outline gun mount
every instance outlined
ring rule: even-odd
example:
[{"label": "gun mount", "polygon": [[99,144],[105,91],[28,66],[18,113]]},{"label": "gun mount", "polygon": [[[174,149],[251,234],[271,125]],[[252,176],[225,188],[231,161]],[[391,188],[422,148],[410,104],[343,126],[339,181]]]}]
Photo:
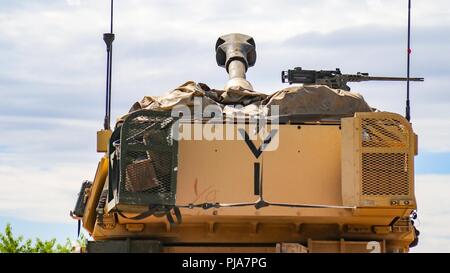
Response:
[{"label": "gun mount", "polygon": [[[311,84],[327,85],[331,88],[344,90],[349,91],[351,90],[347,83],[350,82],[377,81],[408,81],[408,78],[404,77],[377,77],[371,76],[367,73],[363,73],[359,72],[356,74],[342,74],[339,68],[336,68],[336,70],[304,70],[300,67],[297,67],[292,70],[282,71],[281,76],[282,82],[292,84],[294,83]],[[409,78],[409,81],[424,81],[424,78]]]}]

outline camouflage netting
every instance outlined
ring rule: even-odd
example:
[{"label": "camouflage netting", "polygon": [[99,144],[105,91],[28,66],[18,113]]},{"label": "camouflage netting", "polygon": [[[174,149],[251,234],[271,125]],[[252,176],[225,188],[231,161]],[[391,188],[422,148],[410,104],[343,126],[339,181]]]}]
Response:
[{"label": "camouflage netting", "polygon": [[[251,115],[259,113],[263,109],[270,109],[270,105],[279,105],[279,115],[294,115],[299,114],[333,116],[347,116],[352,115],[356,112],[370,112],[374,110],[367,104],[362,96],[358,93],[335,89],[330,88],[324,85],[316,85],[292,86],[269,95],[241,88],[227,91],[210,89],[206,84],[189,81],[163,96],[146,96],[140,101],[135,103],[131,108],[129,113],[143,109],[159,111],[169,111],[178,105],[184,105],[189,107],[193,107],[195,98],[201,99],[202,106],[215,105],[226,115],[239,113],[247,115]],[[123,121],[128,114],[119,118],[118,122]],[[231,107],[235,105],[241,105],[241,108]]]},{"label": "camouflage netting", "polygon": [[296,86],[283,89],[273,94],[266,99],[266,106],[279,105],[279,115],[300,114],[335,115],[338,116],[352,115],[356,112],[370,112],[372,110],[359,93],[351,92],[338,89],[332,89],[324,85],[307,85],[305,86]]}]

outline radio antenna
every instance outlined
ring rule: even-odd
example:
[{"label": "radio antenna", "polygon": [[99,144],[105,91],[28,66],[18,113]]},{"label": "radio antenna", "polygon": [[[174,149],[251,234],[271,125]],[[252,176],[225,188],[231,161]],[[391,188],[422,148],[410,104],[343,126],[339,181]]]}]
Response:
[{"label": "radio antenna", "polygon": [[107,54],[107,58],[106,93],[106,103],[105,108],[104,129],[106,130],[110,130],[111,104],[111,94],[112,72],[112,44],[116,36],[113,33],[113,18],[114,4],[114,0],[111,0],[110,11],[110,33],[103,33],[103,39],[106,45]]},{"label": "radio antenna", "polygon": [[412,52],[411,47],[410,41],[411,35],[411,0],[408,0],[408,23],[407,44],[407,88],[406,109],[406,113],[405,117],[409,122],[411,118],[410,113],[410,56]]}]

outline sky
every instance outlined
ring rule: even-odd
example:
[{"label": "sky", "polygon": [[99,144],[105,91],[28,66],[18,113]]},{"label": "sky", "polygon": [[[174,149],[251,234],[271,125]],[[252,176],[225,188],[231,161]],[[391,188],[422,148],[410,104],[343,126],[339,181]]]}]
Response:
[{"label": "sky", "polygon": [[[3,129],[0,138],[0,228],[11,222],[14,231],[29,237],[75,239],[77,224],[69,217],[82,181],[92,180],[100,155],[95,152],[96,131],[102,128],[104,115],[105,49],[102,34],[109,31],[109,0],[35,0],[25,1],[1,0],[0,6],[0,123]],[[367,72],[375,76],[406,76],[406,43],[407,1],[403,0],[304,0],[229,0],[225,1],[199,0],[194,1],[170,0],[116,0],[112,111],[113,118],[126,113],[134,102],[146,95],[162,95],[189,80],[205,83],[214,88],[222,89],[227,79],[225,71],[216,65],[214,47],[217,37],[232,32],[240,32],[254,37],[258,55],[256,65],[248,70],[247,77],[257,91],[271,93],[286,87],[280,80],[280,71],[299,66],[308,69],[333,69],[339,67],[345,73]],[[450,2],[446,0],[413,0],[411,76],[425,77],[424,83],[411,83],[412,122],[415,131],[419,136],[419,154],[416,158],[416,196],[418,204],[420,243],[412,252],[450,252],[450,11]],[[352,83],[352,90],[360,92],[371,106],[386,111],[404,114],[405,84],[394,82]]]}]

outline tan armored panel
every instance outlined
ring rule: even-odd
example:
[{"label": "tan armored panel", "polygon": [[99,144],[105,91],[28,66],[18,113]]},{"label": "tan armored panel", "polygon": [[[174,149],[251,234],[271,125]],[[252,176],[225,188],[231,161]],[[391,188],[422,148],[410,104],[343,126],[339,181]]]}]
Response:
[{"label": "tan armored panel", "polygon": [[[199,140],[181,140],[178,144],[178,166],[177,189],[177,204],[203,203],[206,202],[212,203],[221,202],[226,203],[249,202],[253,202],[258,199],[253,192],[253,170],[254,162],[261,162],[261,159],[255,159],[243,140],[218,140],[212,141],[205,139]],[[219,124],[208,124],[200,127],[206,130],[211,131],[210,127],[214,126],[219,131],[225,131],[223,125]],[[202,210],[200,214],[208,214],[213,213],[209,210]],[[236,128],[232,127],[233,136],[237,136]]]},{"label": "tan armored panel", "polygon": [[411,126],[408,121],[398,114],[383,112],[377,113],[356,113],[354,118],[342,118],[342,193],[344,205],[363,207],[415,207],[414,186],[414,169],[415,139]]},{"label": "tan armored panel", "polygon": [[[206,140],[183,140],[179,142],[179,156],[177,192],[177,204],[204,203],[227,203],[256,202],[259,197],[254,191],[255,183],[254,164],[259,163],[261,167],[260,176],[263,180],[262,189],[265,201],[279,203],[342,206],[340,178],[341,167],[340,162],[340,135],[339,124],[326,126],[314,125],[277,125],[277,139],[270,143],[278,146],[272,150],[267,149],[257,159],[243,139],[210,141]],[[220,210],[220,215],[254,215],[297,216],[299,210],[294,208],[268,207],[258,211],[253,206],[236,208],[225,208]],[[195,214],[210,215],[214,212],[210,210],[196,210]],[[261,146],[262,139],[254,139],[254,144],[257,148]],[[185,210],[185,214],[193,214],[191,210]],[[218,130],[222,130],[222,125],[215,125]],[[214,126],[205,123],[204,128]],[[233,130],[239,129],[233,126]]]}]

